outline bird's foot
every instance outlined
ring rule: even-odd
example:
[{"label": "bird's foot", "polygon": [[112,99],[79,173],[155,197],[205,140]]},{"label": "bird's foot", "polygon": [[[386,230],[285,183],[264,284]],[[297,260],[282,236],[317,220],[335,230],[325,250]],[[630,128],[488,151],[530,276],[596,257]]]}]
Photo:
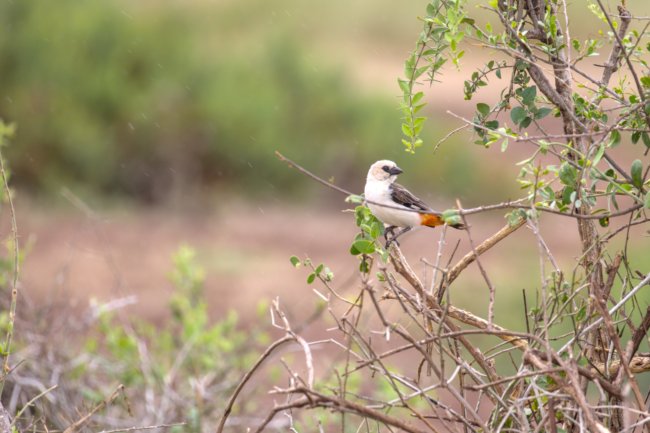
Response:
[{"label": "bird's foot", "polygon": [[394,243],[395,245],[399,247],[400,245],[400,243],[394,238],[396,237],[391,237],[391,239],[387,239],[385,246],[386,251],[387,250],[391,247],[389,246]]},{"label": "bird's foot", "polygon": [[[400,245],[397,239],[399,237],[405,233],[406,233],[412,229],[412,227],[405,227],[398,232],[399,233],[394,234],[394,231],[395,227],[391,225],[390,229],[391,237],[389,240],[386,235],[386,239],[387,241],[385,247],[387,250],[393,242],[394,243],[399,247]],[[389,233],[387,229],[385,233]]]},{"label": "bird's foot", "polygon": [[384,231],[384,238],[386,242],[385,245],[386,250],[390,245],[389,234],[391,239],[394,237],[394,231],[396,228],[396,226],[387,226]]}]

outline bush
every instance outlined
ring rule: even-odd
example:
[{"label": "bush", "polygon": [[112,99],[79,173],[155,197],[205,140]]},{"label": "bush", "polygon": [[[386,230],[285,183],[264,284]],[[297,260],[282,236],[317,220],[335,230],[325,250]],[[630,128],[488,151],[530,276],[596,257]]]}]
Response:
[{"label": "bush", "polygon": [[107,303],[96,303],[82,316],[65,304],[38,308],[34,310],[21,306],[16,347],[12,360],[21,363],[6,379],[4,403],[10,414],[20,414],[17,421],[21,432],[34,423],[62,431],[103,402],[108,402],[105,408],[82,425],[95,430],[180,423],[186,423],[170,431],[194,432],[209,431],[218,418],[228,393],[235,385],[242,371],[254,362],[257,346],[268,342],[267,334],[253,329],[246,332],[237,324],[237,315],[232,311],[216,321],[209,319],[203,295],[203,270],[196,264],[193,250],[182,246],[174,257],[174,267],[170,277],[176,288],[170,306],[173,318],[161,325],[124,314],[123,307],[129,304],[129,298],[113,300]]},{"label": "bush", "polygon": [[[272,152],[278,149],[325,176],[335,176],[338,182],[362,182],[368,165],[375,160],[402,154],[393,145],[401,139],[396,100],[361,94],[343,74],[312,58],[300,43],[295,29],[255,27],[245,34],[233,34],[227,9],[239,10],[237,4],[214,10],[214,20],[201,19],[199,7],[160,4],[155,7],[133,7],[126,12],[115,2],[62,0],[57,2],[27,1],[0,3],[0,73],[4,94],[0,101],[0,116],[22,125],[18,140],[8,152],[18,183],[35,191],[57,192],[63,184],[83,195],[100,193],[132,197],[146,201],[164,201],[207,186],[237,187],[249,193],[263,194],[279,189],[290,194],[303,188],[304,182],[297,182],[294,174],[276,161]],[[415,166],[419,179],[430,182],[432,161],[436,173],[455,175],[444,178],[457,179],[481,166],[457,150]],[[443,191],[476,194],[465,183],[453,182]]]}]

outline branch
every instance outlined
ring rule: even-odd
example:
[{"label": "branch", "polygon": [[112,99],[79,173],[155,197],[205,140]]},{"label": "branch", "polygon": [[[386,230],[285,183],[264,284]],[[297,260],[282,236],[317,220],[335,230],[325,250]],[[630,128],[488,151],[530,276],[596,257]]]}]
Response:
[{"label": "branch", "polygon": [[0,401],[0,433],[12,433],[12,424],[10,421],[10,416],[9,414],[4,407]]},{"label": "branch", "polygon": [[[571,214],[548,208],[538,206],[534,206],[535,210],[562,216],[580,219],[591,219],[612,218],[628,214],[642,208],[643,204],[638,204],[626,209],[620,211],[595,215]],[[331,183],[319,177],[293,161],[287,158],[278,151],[275,151],[275,155],[282,161],[288,164],[291,168],[295,168],[301,173],[324,185],[325,186],[348,196],[361,196]],[[530,205],[517,204],[525,199],[510,201],[492,205],[488,205],[466,209],[458,209],[459,215],[467,215],[499,209],[531,209]],[[412,212],[424,214],[439,214],[435,211],[425,211],[389,205],[369,200],[364,198],[365,203],[369,203],[374,205],[391,209],[395,209],[407,212]]]},{"label": "branch", "polygon": [[232,408],[237,397],[245,385],[255,372],[261,365],[271,354],[277,348],[287,342],[294,340],[292,336],[287,335],[271,344],[260,357],[256,362],[246,373],[242,378],[236,388],[229,400],[216,430],[217,433],[221,433],[225,425],[227,419],[232,410]]},{"label": "branch", "polygon": [[[391,259],[396,271],[406,279],[415,289],[422,298],[426,300],[426,305],[431,309],[437,312],[445,312],[450,317],[464,323],[485,331],[495,331],[494,335],[520,349],[524,350],[528,348],[528,343],[520,336],[515,332],[510,331],[496,324],[490,324],[484,319],[464,310],[451,306],[442,307],[438,302],[436,297],[427,293],[419,279],[406,261],[398,247],[393,243],[390,247],[389,251]],[[481,247],[482,243],[477,249]]]},{"label": "branch", "polygon": [[[546,373],[570,395],[581,409],[584,417],[589,427],[589,431],[594,432],[598,432],[609,431],[596,420],[595,415],[579,387],[577,376],[567,363],[556,357],[556,361],[564,370],[566,377],[552,373]],[[538,355],[537,351],[527,351],[524,355],[524,361],[529,364],[540,370],[549,371],[548,366],[544,364],[542,360]]]},{"label": "branch", "polygon": [[127,432],[147,430],[151,430],[164,428],[179,427],[184,426],[188,423],[182,422],[181,423],[161,424],[157,425],[145,426],[140,426],[132,427],[107,430],[100,431],[99,433],[112,433]]},{"label": "branch", "polygon": [[[5,342],[3,350],[4,354],[3,368],[2,371],[6,372],[10,370],[9,365],[9,359],[13,334],[18,294],[17,283],[19,272],[19,256],[18,233],[15,210],[11,192],[8,183],[8,178],[4,164],[4,157],[0,151],[0,171],[3,183],[3,188],[8,200],[11,219],[11,230],[12,234],[14,258],[13,263],[13,276],[11,284],[11,301],[9,315],[9,323]],[[0,383],[0,397],[1,397],[5,382],[3,379]],[[2,139],[0,135],[0,146]]]},{"label": "branch", "polygon": [[515,332],[509,330],[493,323],[490,324],[488,321],[482,318],[464,310],[450,305],[447,310],[448,316],[468,325],[472,326],[483,331],[487,334],[494,335],[500,339],[512,345],[521,350],[525,350],[529,348],[529,346],[523,335],[519,335]]},{"label": "branch", "polygon": [[466,267],[476,260],[477,257],[490,249],[502,240],[525,224],[526,220],[525,218],[521,218],[515,225],[506,225],[496,233],[476,247],[475,251],[470,252],[464,256],[460,261],[453,266],[451,270],[446,274],[445,285],[448,286],[453,282]]},{"label": "branch", "polygon": [[[625,59],[631,74],[632,74],[633,78],[641,99],[645,101],[645,94],[637,74],[629,57],[625,50],[621,48],[621,53]],[[623,48],[622,38],[616,31],[616,29],[611,20],[609,15],[604,6],[601,0],[596,0],[608,23],[612,32],[616,39],[616,43],[619,47]],[[621,28],[625,28],[629,25],[630,13],[621,6],[618,6],[618,10],[620,14],[622,23]],[[627,19],[627,25],[625,23]]]},{"label": "branch", "polygon": [[[643,280],[642,280],[634,287],[615,305],[608,311],[609,315],[612,315],[628,302],[639,290],[650,283],[650,273],[648,273]],[[581,338],[581,336],[585,334],[604,321],[601,316],[578,333],[560,348],[557,352],[562,353],[568,349],[575,342]]]},{"label": "branch", "polygon": [[[638,349],[644,338],[650,329],[650,306],[648,306],[642,322],[639,326],[635,331],[631,339],[633,343],[630,351],[628,355],[634,354]],[[633,358],[630,363],[633,364]],[[650,362],[648,364],[650,367]]]},{"label": "branch", "polygon": [[[452,332],[458,332],[459,328],[455,323],[446,320],[445,311],[440,306],[436,299],[425,291],[424,287],[404,258],[399,248],[393,242],[389,249],[391,260],[397,272],[405,278],[417,292],[419,296],[425,300],[425,305],[430,309],[442,313],[442,318],[435,318],[444,322]],[[500,379],[493,365],[489,363],[483,354],[463,336],[457,336],[458,339],[487,374],[491,381],[496,381]],[[495,388],[496,393],[502,393],[501,387],[497,385]],[[390,283],[392,275],[386,274]],[[496,402],[490,393],[488,396]]]},{"label": "branch", "polygon": [[[650,371],[650,353],[639,353],[639,354],[631,358],[627,365],[631,373],[642,373]],[[616,359],[611,361],[607,367],[602,362],[592,361],[594,367],[591,371],[606,375],[613,375],[617,374],[621,365],[620,359]]]},{"label": "branch", "polygon": [[[597,382],[602,388],[610,394],[618,398],[623,398],[623,394],[620,388],[614,385],[599,375],[600,373],[594,369],[589,369],[581,366],[577,366],[578,373],[589,380]],[[545,361],[549,362],[549,355],[546,353],[532,348],[530,352],[537,357]],[[551,362],[555,365],[560,366],[560,364],[556,358],[551,358]]]},{"label": "branch", "polygon": [[607,87],[613,73],[618,70],[618,65],[621,59],[622,55],[624,55],[623,51],[623,47],[621,43],[622,39],[624,38],[631,21],[631,13],[619,5],[618,10],[620,14],[621,22],[618,33],[618,37],[615,43],[606,63],[601,80],[601,84],[603,87]]},{"label": "branch", "polygon": [[268,424],[277,412],[293,408],[314,407],[321,407],[330,409],[341,412],[353,413],[363,417],[372,419],[384,424],[409,433],[429,433],[437,430],[423,430],[416,426],[362,405],[345,399],[326,395],[299,385],[298,387],[280,391],[284,394],[303,394],[305,398],[275,408],[263,425],[256,431],[261,432],[266,424]]},{"label": "branch", "polygon": [[90,420],[93,415],[104,408],[108,405],[112,403],[120,394],[124,389],[124,385],[120,384],[110,396],[98,404],[87,414],[72,424],[64,430],[64,433],[73,433],[78,431],[84,424]]}]

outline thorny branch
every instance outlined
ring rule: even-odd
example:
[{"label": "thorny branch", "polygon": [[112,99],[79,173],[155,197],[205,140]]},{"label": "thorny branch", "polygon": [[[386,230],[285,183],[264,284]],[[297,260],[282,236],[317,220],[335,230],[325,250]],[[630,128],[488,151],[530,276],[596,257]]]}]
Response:
[{"label": "thorny branch", "polygon": [[[575,213],[566,213],[555,209],[544,207],[535,207],[535,209],[544,212],[576,219],[587,219],[600,220],[604,218],[612,218],[629,214],[642,208],[643,204],[637,204],[625,209],[608,213],[601,213],[593,215],[587,215]],[[530,205],[519,204],[526,199],[510,200],[502,203],[466,209],[458,209],[459,215],[470,215],[494,210],[509,209],[531,209]],[[319,177],[303,167],[276,151],[275,154],[280,160],[286,163],[291,167],[296,169],[303,174],[332,189],[348,196],[361,196],[331,183]],[[404,209],[403,207],[392,206],[364,199],[365,202],[378,206],[389,208],[398,209],[407,212],[415,212],[425,214],[438,212],[432,211],[430,212],[419,210]]]},{"label": "thorny branch", "polygon": [[[647,192],[647,168],[640,184],[637,175],[625,170],[606,140],[619,131],[648,132],[626,123],[633,115],[643,119],[646,97],[631,59],[634,48],[624,46],[633,17],[624,7],[619,7],[619,26],[615,27],[609,14],[598,0],[615,40],[600,77],[593,77],[577,64],[586,56],[571,54],[566,1],[500,0],[495,11],[504,26],[503,38],[487,45],[509,55],[541,94],[536,100],[557,110],[563,134],[550,134],[536,122],[540,135],[495,131],[474,120],[462,119],[466,126],[537,146],[536,157],[545,145],[549,156],[575,170],[575,185],[560,180],[576,193],[569,208],[559,208],[539,198],[538,186],[525,198],[466,209],[457,204],[456,213],[463,218],[494,210],[518,209],[519,218],[481,242],[466,240],[468,252],[455,263],[441,236],[435,262],[436,277],[428,288],[396,244],[391,244],[386,255],[361,255],[367,269],[361,272],[356,292],[349,296],[328,282],[327,311],[336,326],[330,328],[332,346],[341,351],[342,364],[329,366],[339,386],[311,386],[319,381],[309,366],[305,379],[294,364],[284,361],[290,386],[272,390],[273,397],[283,397],[256,428],[262,432],[279,413],[286,415],[291,429],[298,409],[323,410],[342,415],[341,427],[368,431],[370,423],[404,431],[494,432],[565,431],[632,431],[650,418],[636,375],[650,371],[650,354],[638,352],[650,328],[650,309],[641,312],[636,296],[650,281],[650,272],[633,268],[629,259],[628,242],[631,228],[649,222],[642,199]],[[538,247],[541,286],[533,306],[525,304],[526,332],[496,324],[507,322],[493,313],[497,285],[479,261],[481,255],[497,246],[508,248],[501,241],[528,222]],[[576,222],[580,243],[577,264],[567,271],[544,236],[539,213],[557,214]],[[613,197],[626,197],[627,206],[602,213],[585,195],[592,179],[590,169],[614,187]],[[592,118],[579,111],[574,76],[582,78],[592,95],[592,107],[609,98],[620,107],[602,109],[616,119],[613,123]],[[490,299],[487,319],[452,302],[458,292],[486,294],[479,286],[487,286]],[[637,102],[616,92],[608,83],[626,66],[637,87]],[[277,152],[275,156],[303,174],[332,189],[352,197],[356,194],[326,181]],[[479,265],[484,276],[482,282],[459,288],[459,275]],[[606,247],[618,233],[626,233],[626,246],[611,259]],[[621,225],[601,234],[596,223],[623,216],[629,217]],[[549,16],[559,19],[562,7],[566,23],[549,32]],[[305,337],[300,344],[307,360],[312,344]],[[598,151],[603,170],[589,164]],[[593,187],[591,191],[598,202],[606,195]],[[377,390],[379,381],[388,388],[389,396]],[[446,267],[440,264],[444,255],[451,257]],[[514,98],[512,85],[504,97]],[[285,315],[282,329],[291,329]],[[352,385],[355,377],[361,380],[359,388]],[[422,407],[413,405],[413,399],[421,399]],[[515,373],[502,374],[509,366]],[[635,188],[631,193],[622,186]]]}]

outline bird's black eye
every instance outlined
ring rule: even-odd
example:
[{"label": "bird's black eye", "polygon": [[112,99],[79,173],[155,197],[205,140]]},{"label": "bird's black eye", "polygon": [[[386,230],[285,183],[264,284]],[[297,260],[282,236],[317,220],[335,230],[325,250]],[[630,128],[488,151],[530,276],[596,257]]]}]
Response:
[{"label": "bird's black eye", "polygon": [[390,167],[388,165],[384,165],[382,168],[382,170],[388,173],[390,172]]}]

